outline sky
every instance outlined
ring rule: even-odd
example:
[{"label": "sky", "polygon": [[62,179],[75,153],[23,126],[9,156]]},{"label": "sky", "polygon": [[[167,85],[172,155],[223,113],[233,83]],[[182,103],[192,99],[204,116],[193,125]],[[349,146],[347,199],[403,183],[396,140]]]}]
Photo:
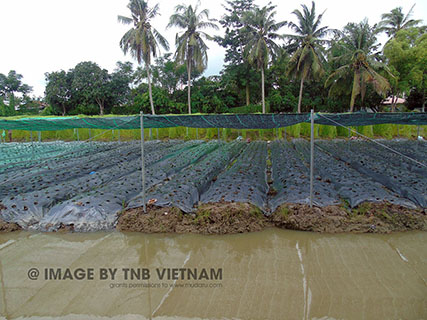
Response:
[{"label": "sky", "polygon": [[[45,87],[45,73],[73,68],[78,63],[84,61],[93,61],[103,68],[113,71],[117,61],[131,61],[136,63],[129,54],[125,56],[118,45],[122,36],[131,26],[117,23],[117,15],[129,16],[128,0],[0,0],[0,73],[6,74],[12,69],[23,75],[23,82],[33,87],[33,96],[43,96]],[[360,0],[356,1],[334,0],[316,0],[316,10],[319,14],[326,9],[322,24],[339,30],[349,22],[358,22],[367,17],[371,25],[379,21],[382,13],[388,12],[395,7],[402,6],[405,14],[415,2],[414,18],[427,22],[427,0]],[[171,0],[149,0],[149,6],[159,2],[161,14],[151,24],[168,39],[172,53],[175,48],[175,36],[178,29],[165,29],[177,3],[193,4],[197,1]],[[208,41],[208,67],[205,76],[219,74],[223,64],[225,50],[213,42]],[[271,0],[277,7],[276,21],[295,20],[291,12],[302,4],[311,5],[311,1],[301,0],[295,1]],[[219,19],[225,12],[223,5],[225,1],[201,0],[201,7],[209,9],[211,18]],[[267,4],[269,0],[254,0],[257,5],[262,6]],[[223,35],[223,29],[218,31],[210,31],[210,35]],[[387,39],[383,35],[378,41],[384,43]],[[283,28],[283,33],[289,33],[288,28]]]}]

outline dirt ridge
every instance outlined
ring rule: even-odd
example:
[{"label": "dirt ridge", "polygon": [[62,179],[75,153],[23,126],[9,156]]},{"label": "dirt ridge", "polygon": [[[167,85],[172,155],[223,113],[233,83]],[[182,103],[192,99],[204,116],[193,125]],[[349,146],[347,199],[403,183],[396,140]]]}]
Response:
[{"label": "dirt ridge", "polygon": [[269,227],[276,227],[284,229],[330,233],[341,233],[345,232],[360,233],[388,233],[398,231],[420,230],[427,231],[427,209],[411,209],[401,206],[388,203],[364,203],[354,210],[344,206],[310,207],[304,204],[285,204],[279,207],[273,214],[266,216],[256,207],[247,203],[213,203],[201,205],[194,214],[186,214],[176,208],[164,208],[149,206],[146,213],[142,213],[142,208],[137,208],[124,211],[119,216],[116,229],[122,231],[132,231],[148,233],[188,233],[211,234],[228,234],[259,231]]}]

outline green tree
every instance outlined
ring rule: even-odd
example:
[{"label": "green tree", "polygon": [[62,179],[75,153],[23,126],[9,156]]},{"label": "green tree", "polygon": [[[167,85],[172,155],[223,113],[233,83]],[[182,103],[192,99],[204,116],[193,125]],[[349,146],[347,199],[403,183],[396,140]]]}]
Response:
[{"label": "green tree", "polygon": [[[425,97],[427,89],[427,34],[420,28],[410,28],[401,30],[396,34],[394,38],[389,41],[384,48],[384,53],[387,58],[389,65],[395,72],[397,76],[394,85],[395,94],[397,95],[402,92],[408,95],[414,90],[420,92]],[[425,101],[422,106],[425,107]]]},{"label": "green tree", "polygon": [[260,79],[261,78],[257,71],[246,61],[240,64],[232,64],[232,63],[225,65],[221,73],[222,81],[227,90],[235,96],[236,96],[235,104],[237,104],[232,106],[250,105],[251,99],[254,101],[262,96],[255,90],[259,88]]},{"label": "green tree", "polygon": [[98,105],[100,115],[104,114],[106,106],[111,107],[111,101],[113,98],[113,94],[111,86],[111,77],[107,70],[100,68],[96,63],[90,62],[81,62],[71,71],[72,75],[71,90],[73,101],[76,105],[82,103],[88,106],[95,103]]},{"label": "green tree", "polygon": [[208,48],[203,39],[212,40],[212,37],[202,30],[208,28],[218,29],[218,26],[214,22],[217,20],[209,18],[209,10],[204,9],[199,12],[199,2],[194,8],[190,5],[183,4],[175,6],[175,13],[171,15],[167,28],[173,27],[177,27],[185,30],[176,34],[176,44],[177,48],[175,53],[176,59],[179,63],[186,63],[187,67],[188,112],[191,114],[191,76],[192,68],[194,68],[201,72],[206,69],[208,60],[207,52]]},{"label": "green tree", "polygon": [[209,77],[203,77],[197,80],[195,88],[193,92],[192,99],[193,108],[202,113],[220,113],[226,111],[227,106],[233,103],[232,96],[225,91],[221,83],[221,80],[219,76],[211,76]]},{"label": "green tree", "polygon": [[238,92],[244,89],[246,98],[246,105],[250,105],[250,89],[253,77],[253,71],[244,54],[244,49],[249,40],[249,35],[244,27],[243,21],[243,17],[246,13],[254,8],[253,0],[237,0],[233,1],[227,0],[224,7],[227,12],[219,22],[225,30],[223,37],[216,37],[215,39],[219,45],[226,48],[226,52],[224,61],[227,65],[224,69],[225,76],[236,85]]},{"label": "green tree", "polygon": [[426,97],[426,91],[425,89],[421,91],[416,88],[412,90],[407,98],[407,105],[408,109],[413,110],[416,108],[420,108],[424,113],[425,111]]},{"label": "green tree", "polygon": [[[153,98],[154,106],[160,114],[169,113],[169,111],[172,106],[172,102],[169,98],[167,91],[161,88],[157,87],[153,87]],[[136,107],[136,110],[142,110],[147,111],[150,107],[150,99],[146,91],[144,94],[139,93],[134,99],[134,107]],[[141,91],[139,87],[138,89],[139,92]],[[146,84],[141,84],[142,86]]]},{"label": "green tree", "polygon": [[131,12],[131,18],[119,15],[118,18],[119,22],[126,24],[133,24],[133,27],[124,34],[120,41],[120,46],[125,54],[130,51],[133,57],[137,59],[138,64],[144,61],[146,67],[148,83],[150,102],[152,114],[155,114],[155,112],[152,95],[150,68],[151,60],[151,56],[156,56],[159,48],[159,43],[164,49],[169,50],[169,45],[167,41],[151,24],[151,20],[159,14],[159,5],[157,4],[151,8],[148,5],[148,1],[140,0],[130,0],[128,7]]},{"label": "green tree", "polygon": [[398,7],[391,10],[391,12],[383,14],[381,17],[382,19],[378,26],[378,31],[386,33],[389,37],[394,38],[399,31],[405,29],[411,28],[416,26],[421,23],[422,20],[409,19],[413,12],[414,4],[410,9],[406,15],[402,11],[402,7]]},{"label": "green tree", "polygon": [[41,97],[31,97],[27,95],[26,95],[22,97],[19,109],[19,113],[22,114],[30,115],[30,114],[34,115],[39,114],[41,106],[42,108],[43,102],[43,101]]},{"label": "green tree", "polygon": [[166,90],[169,94],[173,94],[173,93],[178,87],[178,85],[186,83],[186,69],[185,65],[181,65],[176,62],[172,60],[172,53],[168,53],[161,57],[156,58],[155,65],[153,68],[153,83],[158,86]]},{"label": "green tree", "polygon": [[326,42],[325,37],[331,30],[327,26],[321,27],[321,22],[324,12],[316,17],[315,4],[313,0],[311,10],[308,9],[306,5],[302,5],[302,13],[299,9],[292,12],[297,18],[297,23],[289,22],[288,26],[295,32],[295,35],[285,35],[291,40],[289,47],[297,48],[289,62],[288,74],[300,79],[300,85],[297,112],[301,114],[301,106],[304,81],[313,78],[318,78],[322,76],[324,72],[323,63],[324,65],[324,50],[323,46]]},{"label": "green tree", "polygon": [[72,106],[71,101],[71,88],[72,78],[70,74],[62,70],[56,72],[46,73],[45,76],[46,81],[45,96],[46,100],[53,109],[55,113],[60,113],[64,117]]},{"label": "green tree", "polygon": [[130,103],[130,91],[131,93],[130,85],[134,82],[135,76],[132,63],[130,62],[120,62],[120,61],[116,63],[116,68],[111,75],[111,82],[110,84],[111,88],[111,92],[113,96],[113,105],[124,105]]},{"label": "green tree", "polygon": [[[187,73],[186,66],[172,59],[172,53],[168,53],[164,55],[155,59],[155,63],[152,67],[152,82],[154,86],[158,86],[162,88],[167,90],[169,94],[173,94],[175,90],[187,83]],[[136,72],[136,78],[138,83],[146,78],[146,73],[144,68],[138,68]],[[191,78],[196,78],[200,76],[200,72],[192,68]]]},{"label": "green tree", "polygon": [[275,112],[293,112],[297,109],[298,97],[298,90],[296,81],[291,81],[288,71],[290,56],[288,52],[283,48],[276,59],[273,62],[269,70],[269,74],[266,80],[271,82],[271,86],[275,90],[271,90],[266,99],[269,103],[270,111]]},{"label": "green tree", "polygon": [[411,72],[413,75],[413,81],[414,85],[418,90],[422,92],[422,111],[425,112],[425,108],[427,96],[427,34],[423,33],[415,42],[414,50],[414,54],[416,58],[416,61],[413,68]]},{"label": "green tree", "polygon": [[273,19],[276,13],[274,10],[276,6],[269,5],[262,8],[255,8],[245,14],[243,19],[246,31],[249,35],[249,40],[244,50],[246,56],[249,62],[261,70],[261,80],[262,84],[261,88],[262,104],[262,112],[266,113],[265,102],[265,90],[264,86],[265,78],[264,72],[271,58],[272,58],[280,51],[280,47],[276,44],[275,40],[281,39],[284,37],[277,33],[282,27],[286,25],[286,21],[277,22]]},{"label": "green tree", "polygon": [[335,52],[339,52],[339,55],[331,58],[338,61],[340,66],[328,77],[325,83],[325,87],[331,86],[331,89],[343,83],[348,83],[348,77],[351,73],[353,79],[352,84],[350,104],[350,112],[354,112],[354,107],[357,95],[361,95],[362,104],[365,97],[367,83],[371,84],[377,93],[385,95],[390,88],[389,82],[374,69],[382,69],[388,72],[388,68],[380,61],[378,53],[374,52],[378,49],[378,44],[376,44],[376,37],[377,31],[375,27],[370,27],[366,19],[359,23],[350,23],[345,26],[341,38],[332,46],[336,46]]},{"label": "green tree", "polygon": [[26,84],[22,83],[22,78],[24,77],[20,74],[19,74],[14,70],[10,70],[8,74],[9,75],[5,75],[0,73],[0,95],[3,96],[7,96],[8,94],[15,93],[21,93],[25,95],[32,91],[32,88]]},{"label": "green tree", "polygon": [[[0,97],[2,101],[3,107],[3,113],[8,116],[15,114],[15,107],[20,105],[26,95],[32,91],[32,87],[22,82],[23,75],[19,74],[14,70],[10,70],[8,74],[6,75],[0,73]],[[22,97],[20,99],[17,95]]]}]

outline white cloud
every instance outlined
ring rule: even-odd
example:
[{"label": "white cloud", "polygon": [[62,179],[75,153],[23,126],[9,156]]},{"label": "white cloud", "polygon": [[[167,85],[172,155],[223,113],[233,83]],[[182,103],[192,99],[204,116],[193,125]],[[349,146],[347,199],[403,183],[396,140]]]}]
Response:
[{"label": "white cloud", "polygon": [[[127,0],[75,0],[71,1],[59,0],[0,0],[0,28],[1,32],[0,59],[0,73],[6,73],[12,69],[23,75],[25,83],[33,86],[35,95],[44,95],[44,73],[63,69],[68,70],[81,61],[94,61],[102,67],[112,71],[117,61],[133,61],[130,56],[124,56],[119,46],[119,40],[129,26],[122,25],[117,22],[117,14],[128,15]],[[334,28],[341,28],[349,21],[357,22],[368,16],[370,23],[379,21],[381,13],[387,12],[398,6],[403,6],[405,13],[415,1],[415,18],[427,20],[427,2],[420,0],[413,1],[385,0],[370,1],[366,0],[352,1],[316,0],[316,6],[319,13],[325,9],[324,24]],[[169,40],[172,50],[175,48],[175,39],[176,29],[164,30],[176,4],[189,2],[181,0],[165,0],[155,1],[149,0],[150,5],[159,2],[161,15],[152,23]],[[224,56],[224,50],[215,43],[209,41],[209,63],[206,75],[219,74]],[[278,4],[276,20],[292,20],[291,12],[303,3],[311,6],[311,1],[282,1],[274,0],[273,3]],[[202,0],[201,7],[210,9],[211,17],[218,18],[225,12],[221,2]],[[257,5],[265,5],[269,1],[257,0]]]}]

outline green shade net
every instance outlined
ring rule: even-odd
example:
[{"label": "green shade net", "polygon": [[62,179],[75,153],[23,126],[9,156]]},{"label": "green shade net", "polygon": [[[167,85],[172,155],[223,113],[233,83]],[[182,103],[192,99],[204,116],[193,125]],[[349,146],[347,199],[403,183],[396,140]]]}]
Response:
[{"label": "green shade net", "polygon": [[[190,127],[197,128],[223,128],[246,129],[267,129],[284,127],[306,122],[310,122],[310,113],[304,113],[302,114],[232,114],[210,115],[144,115],[144,128]],[[29,118],[14,120],[10,120],[0,119],[0,129],[9,130],[50,131],[78,128],[107,129],[140,129],[140,116],[129,116],[127,117],[81,118]],[[392,124],[421,125],[427,125],[427,113],[364,113],[326,114],[314,113],[315,124],[320,124],[338,126],[358,126],[391,123]]]},{"label": "green shade net", "polygon": [[341,125],[348,126],[360,126],[380,124],[392,124],[415,125],[427,125],[427,113],[355,113],[333,114],[324,114],[320,113],[315,115],[315,123],[319,124],[337,126]]}]

